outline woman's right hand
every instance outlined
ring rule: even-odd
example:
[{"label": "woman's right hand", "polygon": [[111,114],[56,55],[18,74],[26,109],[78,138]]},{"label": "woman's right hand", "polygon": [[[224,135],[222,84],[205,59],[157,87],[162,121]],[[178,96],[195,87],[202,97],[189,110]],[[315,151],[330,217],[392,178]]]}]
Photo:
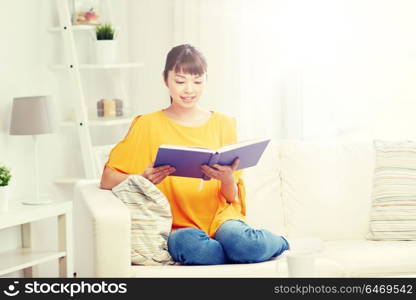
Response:
[{"label": "woman's right hand", "polygon": [[168,165],[161,166],[154,168],[153,169],[153,164],[150,164],[144,171],[142,175],[142,176],[150,181],[154,184],[158,184],[163,181],[165,177],[169,176],[172,173],[176,171],[176,169],[175,168]]}]

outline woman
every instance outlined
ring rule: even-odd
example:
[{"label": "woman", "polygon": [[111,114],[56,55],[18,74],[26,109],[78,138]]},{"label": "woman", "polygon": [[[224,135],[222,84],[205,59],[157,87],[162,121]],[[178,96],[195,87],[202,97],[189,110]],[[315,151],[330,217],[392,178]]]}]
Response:
[{"label": "woman", "polygon": [[236,142],[236,127],[235,120],[223,114],[203,109],[198,104],[207,80],[207,65],[204,56],[190,44],[175,46],[167,55],[163,79],[170,93],[171,103],[167,108],[135,118],[126,137],[111,152],[101,180],[101,188],[111,189],[123,181],[131,174],[140,174],[153,183],[165,194],[170,203],[173,219],[172,231],[168,240],[168,250],[174,260],[183,264],[196,265],[261,262],[278,255],[289,248],[288,242],[283,237],[277,236],[266,230],[254,230],[245,223],[245,195],[244,184],[241,178],[241,171],[234,171],[238,165],[238,159],[228,166],[201,166],[202,172],[212,179],[204,183],[202,190],[198,189],[200,179],[170,176],[175,170],[172,166],[151,167],[160,144],[167,144],[204,147],[213,149]]}]

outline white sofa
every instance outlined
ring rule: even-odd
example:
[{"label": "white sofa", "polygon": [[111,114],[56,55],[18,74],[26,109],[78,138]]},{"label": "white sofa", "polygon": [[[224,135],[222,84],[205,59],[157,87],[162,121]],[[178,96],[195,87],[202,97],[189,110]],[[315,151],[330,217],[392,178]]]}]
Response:
[{"label": "white sofa", "polygon": [[[248,222],[255,227],[268,229],[289,239],[298,238],[318,238],[322,240],[323,248],[316,261],[316,277],[367,277],[416,276],[416,241],[371,241],[366,239],[369,223],[374,162],[374,153],[372,141],[352,142],[306,142],[283,140],[278,143],[270,144],[258,165],[245,171],[244,178],[246,183],[247,197]],[[78,277],[286,277],[288,273],[284,254],[276,259],[262,263],[207,266],[131,266],[130,261],[130,225],[129,210],[109,191],[98,189],[98,181],[89,181],[83,180],[76,185],[74,194],[75,220],[75,270]]]}]

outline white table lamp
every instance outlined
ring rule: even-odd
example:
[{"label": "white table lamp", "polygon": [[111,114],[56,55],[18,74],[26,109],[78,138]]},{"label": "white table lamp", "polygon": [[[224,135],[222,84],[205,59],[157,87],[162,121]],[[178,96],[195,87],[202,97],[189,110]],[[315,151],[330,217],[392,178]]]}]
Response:
[{"label": "white table lamp", "polygon": [[35,189],[35,199],[24,201],[23,204],[44,204],[51,203],[51,199],[43,199],[40,197],[39,182],[38,151],[38,144],[37,135],[52,133],[55,131],[55,124],[53,124],[53,120],[51,103],[47,96],[37,96],[33,97],[21,97],[13,99],[13,103],[11,120],[10,131],[10,135],[32,135],[34,143],[34,167]]}]

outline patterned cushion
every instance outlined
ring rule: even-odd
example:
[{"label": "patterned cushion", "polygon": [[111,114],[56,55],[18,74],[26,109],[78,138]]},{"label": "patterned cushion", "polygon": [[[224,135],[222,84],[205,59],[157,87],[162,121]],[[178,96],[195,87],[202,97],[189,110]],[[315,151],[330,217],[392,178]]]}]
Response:
[{"label": "patterned cushion", "polygon": [[131,256],[132,264],[143,265],[164,265],[175,264],[168,252],[167,242],[172,223],[172,217],[169,202],[163,193],[151,182],[140,175],[131,175],[118,185],[112,188],[112,192],[126,205],[130,212],[131,216]]},{"label": "patterned cushion", "polygon": [[373,183],[372,207],[370,219],[370,230],[368,238],[374,240],[416,240],[416,142],[412,141],[402,141],[392,142],[375,140],[374,145],[376,154],[375,169]]}]

